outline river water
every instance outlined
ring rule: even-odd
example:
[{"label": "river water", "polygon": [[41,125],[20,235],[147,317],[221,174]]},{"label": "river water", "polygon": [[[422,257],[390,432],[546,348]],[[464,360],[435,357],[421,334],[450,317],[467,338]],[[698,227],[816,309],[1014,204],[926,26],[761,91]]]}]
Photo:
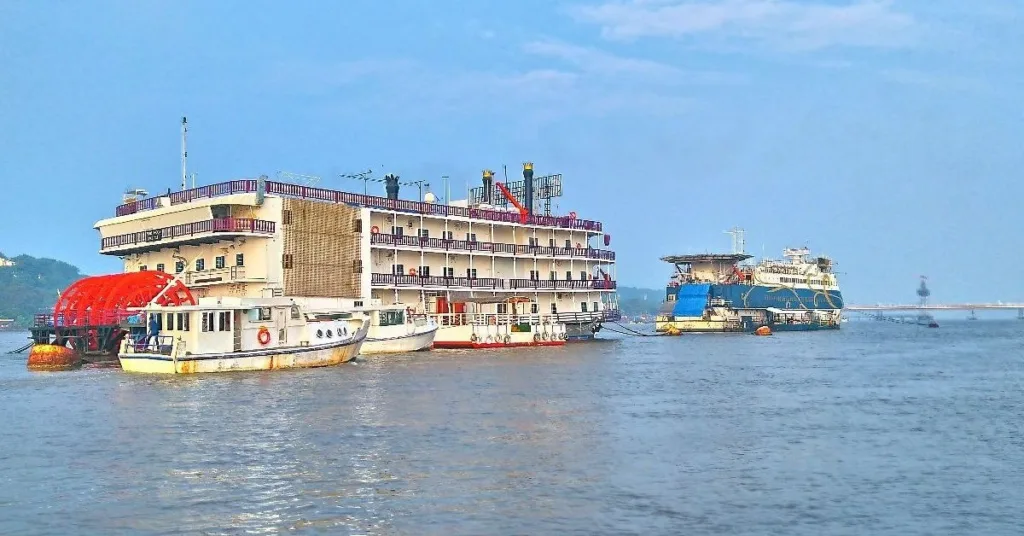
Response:
[{"label": "river water", "polygon": [[[21,356],[0,355],[0,534],[272,534],[284,532],[336,534],[788,534],[1019,534],[1024,528],[1024,321],[945,323],[941,329],[852,321],[839,332],[789,333],[763,338],[746,335],[698,335],[673,338],[636,337],[533,351],[435,352],[370,359],[330,369],[176,377],[130,376],[114,368],[30,374]],[[18,347],[26,334],[0,332],[0,351]]]}]

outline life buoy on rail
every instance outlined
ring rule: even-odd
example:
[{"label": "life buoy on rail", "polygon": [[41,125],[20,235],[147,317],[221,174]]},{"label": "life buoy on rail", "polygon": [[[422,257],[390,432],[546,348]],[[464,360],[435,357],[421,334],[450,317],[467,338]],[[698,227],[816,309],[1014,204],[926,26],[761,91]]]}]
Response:
[{"label": "life buoy on rail", "polygon": [[511,339],[510,335],[506,334],[505,334],[503,338],[503,342],[506,344],[509,344],[511,340]]},{"label": "life buoy on rail", "polygon": [[533,338],[534,342],[539,342],[541,337],[540,333],[535,332]]},{"label": "life buoy on rail", "polygon": [[581,249],[581,247],[582,247],[580,243],[576,243],[576,247],[577,249]]},{"label": "life buoy on rail", "polygon": [[470,340],[472,343],[476,343],[479,339],[477,335],[478,334],[473,333],[470,338]]},{"label": "life buoy on rail", "polygon": [[379,227],[377,226],[372,226],[371,229],[371,233],[374,234],[378,234],[379,232]]},{"label": "life buoy on rail", "polygon": [[257,336],[257,341],[262,345],[266,345],[270,343],[271,337],[269,330],[264,326],[260,326]]},{"label": "life buoy on rail", "polygon": [[416,270],[414,268],[410,268],[408,273],[409,273],[410,276],[416,276],[417,274]]}]

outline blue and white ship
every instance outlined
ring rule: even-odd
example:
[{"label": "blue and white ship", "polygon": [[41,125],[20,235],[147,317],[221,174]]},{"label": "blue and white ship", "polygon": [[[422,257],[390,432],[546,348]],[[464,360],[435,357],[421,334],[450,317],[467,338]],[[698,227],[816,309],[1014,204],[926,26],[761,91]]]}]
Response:
[{"label": "blue and white ship", "polygon": [[821,256],[813,258],[807,248],[784,249],[783,260],[764,259],[754,265],[746,262],[754,257],[745,253],[678,255],[661,259],[674,265],[675,271],[666,290],[666,300],[656,320],[656,331],[672,333],[699,332],[751,332],[764,325],[776,331],[839,329],[843,300],[831,259]]}]

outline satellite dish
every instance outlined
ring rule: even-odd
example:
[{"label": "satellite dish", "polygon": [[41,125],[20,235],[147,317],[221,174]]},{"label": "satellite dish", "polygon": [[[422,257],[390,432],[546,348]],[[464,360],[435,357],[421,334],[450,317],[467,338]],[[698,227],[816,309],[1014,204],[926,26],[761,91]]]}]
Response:
[{"label": "satellite dish", "polygon": [[427,203],[435,203],[436,201],[436,197],[433,193],[428,191],[424,196],[424,201]]}]

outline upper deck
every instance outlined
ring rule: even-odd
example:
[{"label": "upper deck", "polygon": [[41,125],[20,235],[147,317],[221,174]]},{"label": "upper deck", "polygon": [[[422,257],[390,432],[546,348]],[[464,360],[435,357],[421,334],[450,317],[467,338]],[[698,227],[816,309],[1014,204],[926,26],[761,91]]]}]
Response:
[{"label": "upper deck", "polygon": [[[519,214],[512,212],[388,198],[273,181],[262,181],[265,185],[265,194],[288,198],[345,204],[379,210],[448,218],[462,218],[484,222],[498,222],[515,225],[527,225],[575,230],[598,233],[602,232],[604,226],[600,222],[567,216],[528,215],[523,223]],[[213,198],[245,193],[259,193],[259,179],[244,179],[219,183],[148,198],[120,205],[115,210],[115,217],[123,217],[164,207],[186,204],[196,200]]]}]

